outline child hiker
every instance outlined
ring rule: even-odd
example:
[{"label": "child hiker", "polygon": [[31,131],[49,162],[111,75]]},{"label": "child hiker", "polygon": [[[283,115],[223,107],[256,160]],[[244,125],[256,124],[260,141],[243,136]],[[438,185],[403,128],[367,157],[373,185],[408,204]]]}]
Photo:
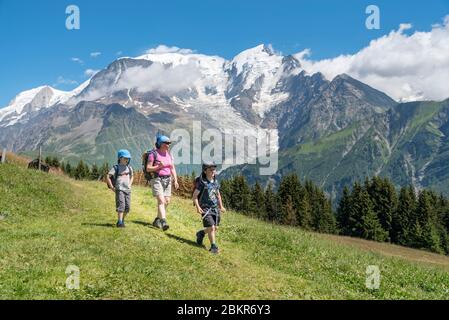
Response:
[{"label": "child hiker", "polygon": [[206,228],[196,232],[197,244],[202,246],[205,235],[207,234],[211,244],[210,252],[216,254],[219,252],[218,246],[216,244],[216,234],[220,221],[220,213],[226,211],[223,205],[219,189],[220,187],[218,182],[215,177],[216,171],[216,165],[213,163],[204,163],[202,167],[202,174],[195,179],[195,188],[193,194],[193,198],[194,204],[198,213],[201,214],[203,225]]},{"label": "child hiker", "polygon": [[118,150],[118,164],[113,166],[108,173],[107,178],[107,183],[109,188],[115,193],[116,203],[116,208],[118,219],[116,226],[119,228],[125,227],[125,216],[129,213],[130,209],[131,199],[131,188],[133,181],[133,171],[129,164],[131,160],[131,153],[127,150]]}]

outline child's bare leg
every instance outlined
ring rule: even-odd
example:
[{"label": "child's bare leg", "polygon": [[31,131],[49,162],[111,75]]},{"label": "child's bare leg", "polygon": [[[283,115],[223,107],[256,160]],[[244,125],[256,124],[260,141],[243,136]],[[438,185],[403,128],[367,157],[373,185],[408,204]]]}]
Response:
[{"label": "child's bare leg", "polygon": [[206,231],[208,235],[209,240],[211,244],[215,244],[216,237],[215,236],[215,226],[210,227],[206,228]]},{"label": "child's bare leg", "polygon": [[124,213],[122,212],[118,212],[117,215],[118,215],[118,219],[119,221],[123,221]]}]

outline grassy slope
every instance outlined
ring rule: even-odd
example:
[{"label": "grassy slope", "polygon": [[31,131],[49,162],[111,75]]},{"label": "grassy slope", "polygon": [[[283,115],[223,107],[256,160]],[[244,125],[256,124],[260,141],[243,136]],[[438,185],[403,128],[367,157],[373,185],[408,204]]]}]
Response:
[{"label": "grassy slope", "polygon": [[[113,227],[115,221],[113,195],[102,183],[72,181],[64,177],[31,171],[11,165],[1,165],[0,170],[0,211],[9,213],[0,223],[0,298],[112,299],[116,298],[173,299],[177,298],[234,299],[250,298],[281,299],[308,299],[449,298],[449,258],[419,251],[352,239],[308,233],[298,229],[273,225],[230,212],[225,214],[219,236],[222,253],[215,257],[193,243],[193,235],[201,224],[189,201],[175,198],[170,210],[170,229],[166,234],[149,226],[153,218],[155,204],[148,189],[136,188],[133,193],[133,210],[125,229],[117,229]],[[382,273],[380,290],[370,290],[365,287],[365,270],[368,265],[378,265]],[[65,286],[67,265],[77,265],[81,271],[80,290],[68,290]]]}]

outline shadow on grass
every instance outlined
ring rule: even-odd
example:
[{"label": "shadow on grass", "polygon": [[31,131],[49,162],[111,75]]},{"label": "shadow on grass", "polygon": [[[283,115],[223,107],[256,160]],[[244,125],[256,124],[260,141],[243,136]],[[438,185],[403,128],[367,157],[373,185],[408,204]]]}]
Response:
[{"label": "shadow on grass", "polygon": [[144,227],[148,227],[155,230],[159,230],[162,231],[162,230],[154,226],[153,225],[153,224],[149,222],[139,221],[129,221],[132,223],[144,226]]},{"label": "shadow on grass", "polygon": [[[166,236],[177,241],[196,247],[201,248],[205,248],[205,246],[203,245],[199,245],[194,241],[177,236],[172,234],[166,233],[164,233]],[[148,222],[141,221],[137,220],[138,221],[129,221],[132,223],[140,225],[147,227],[163,232],[162,230],[158,228],[153,226],[152,223]]]},{"label": "shadow on grass", "polygon": [[152,227],[156,229],[152,224],[153,223],[141,221],[129,221],[131,222],[135,224],[136,224],[148,227]]},{"label": "shadow on grass", "polygon": [[83,226],[94,226],[101,227],[116,228],[116,224],[112,223],[82,223]]},{"label": "shadow on grass", "polygon": [[167,237],[189,245],[200,248],[204,248],[206,246],[202,245],[199,245],[194,241],[187,239],[171,234],[166,233]]}]

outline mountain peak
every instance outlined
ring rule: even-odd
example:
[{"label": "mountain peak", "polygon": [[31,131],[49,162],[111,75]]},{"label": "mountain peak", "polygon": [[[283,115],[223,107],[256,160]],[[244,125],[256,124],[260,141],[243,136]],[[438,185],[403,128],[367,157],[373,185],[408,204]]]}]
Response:
[{"label": "mountain peak", "polygon": [[356,80],[347,74],[345,73],[341,73],[343,74],[340,74],[334,77],[335,78],[331,81],[346,80]]},{"label": "mountain peak", "polygon": [[353,94],[354,94],[368,101],[373,105],[378,105],[383,111],[398,103],[390,97],[384,93],[352,77],[345,73],[342,74],[338,75],[331,81],[331,86],[336,89],[341,90],[347,90]]},{"label": "mountain peak", "polygon": [[72,97],[77,94],[88,84],[90,79],[71,91],[62,91],[54,88],[48,85],[41,86],[21,92],[5,107],[0,109],[0,122],[7,116],[15,115],[20,115],[26,111],[50,107],[58,103],[64,103]]},{"label": "mountain peak", "polygon": [[265,53],[269,55],[274,55],[276,54],[271,44],[261,44],[249,50],[257,51]]},{"label": "mountain peak", "polygon": [[271,44],[261,44],[251,48],[247,49],[239,53],[234,59],[234,60],[240,56],[263,56],[267,55],[270,56],[277,55],[274,50]]},{"label": "mountain peak", "polygon": [[237,70],[237,73],[241,73],[245,66],[262,65],[269,66],[275,64],[279,64],[282,60],[282,56],[275,53],[271,45],[261,44],[257,46],[243,51],[234,57],[230,64],[235,66]]}]

